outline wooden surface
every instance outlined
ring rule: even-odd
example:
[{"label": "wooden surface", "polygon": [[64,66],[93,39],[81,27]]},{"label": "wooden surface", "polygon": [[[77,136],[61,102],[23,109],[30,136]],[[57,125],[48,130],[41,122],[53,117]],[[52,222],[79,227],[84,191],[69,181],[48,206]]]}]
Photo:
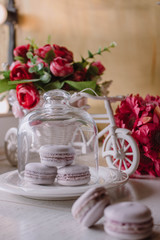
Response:
[{"label": "wooden surface", "polygon": [[[89,229],[78,224],[73,218],[71,214],[71,208],[74,200],[64,201],[49,201],[35,200],[7,193],[0,190],[0,239],[7,240],[43,240],[45,239],[50,240],[54,239],[63,240],[97,240],[95,239],[108,240],[112,239],[104,232],[103,225],[104,218],[99,220],[95,226]],[[160,216],[159,205],[160,193],[159,189],[160,183],[160,179],[150,180],[152,179],[146,180],[130,179],[128,183],[121,187],[112,189],[109,193],[113,203],[124,201],[138,201],[144,203],[151,209],[154,220],[154,224],[152,240],[160,240]],[[7,171],[15,170],[10,166],[5,157],[1,155],[0,164],[0,173],[9,172]]]},{"label": "wooden surface", "polygon": [[[26,44],[26,37],[34,38],[40,45],[45,45],[48,35],[51,35],[53,43],[66,46],[74,52],[76,60],[80,59],[80,55],[87,56],[88,49],[94,52],[101,46],[102,47],[114,40],[119,45],[110,53],[106,53],[100,58],[106,67],[106,71],[103,78],[107,80],[113,79],[113,83],[110,88],[110,95],[137,93],[142,95],[151,94],[157,95],[160,91],[160,83],[159,79],[160,73],[160,29],[159,25],[160,21],[160,7],[155,0],[124,0],[80,0],[63,0],[59,1],[55,0],[33,0],[15,0],[19,15],[19,23],[16,28],[17,45]],[[0,63],[7,61],[8,37],[8,28],[5,24],[0,27]],[[101,112],[103,108],[101,102],[97,102],[92,105]],[[5,3],[8,1],[0,0],[0,3]]]}]

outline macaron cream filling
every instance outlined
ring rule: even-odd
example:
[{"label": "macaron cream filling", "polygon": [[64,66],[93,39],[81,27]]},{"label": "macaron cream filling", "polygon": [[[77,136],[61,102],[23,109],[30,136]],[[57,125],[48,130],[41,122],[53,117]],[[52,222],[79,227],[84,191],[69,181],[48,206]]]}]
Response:
[{"label": "macaron cream filling", "polygon": [[78,207],[76,212],[75,210],[74,216],[75,218],[80,219],[84,218],[87,213],[91,209],[92,209],[93,206],[95,206],[95,204],[101,200],[106,198],[107,195],[105,190],[103,189],[105,188],[99,188],[99,191],[95,191],[90,197],[83,202],[79,208]]},{"label": "macaron cream filling", "polygon": [[79,178],[83,179],[84,178],[85,180],[86,177],[90,177],[90,175],[89,171],[86,171],[86,172],[75,174],[63,174],[59,173],[57,177],[58,180],[64,180],[65,178],[66,182],[68,179],[68,181],[73,180],[79,179]]},{"label": "macaron cream filling", "polygon": [[134,230],[134,234],[144,233],[149,232],[153,225],[153,221],[151,218],[149,221],[142,223],[120,223],[116,221],[110,221],[112,220],[108,221],[106,219],[105,224],[105,228],[106,226],[109,230],[114,231],[121,233],[132,233]]},{"label": "macaron cream filling", "polygon": [[44,179],[48,179],[50,177],[56,176],[56,172],[54,173],[48,173],[50,172],[46,173],[38,172],[29,170],[25,170],[25,177],[31,177],[39,179],[38,178]]}]

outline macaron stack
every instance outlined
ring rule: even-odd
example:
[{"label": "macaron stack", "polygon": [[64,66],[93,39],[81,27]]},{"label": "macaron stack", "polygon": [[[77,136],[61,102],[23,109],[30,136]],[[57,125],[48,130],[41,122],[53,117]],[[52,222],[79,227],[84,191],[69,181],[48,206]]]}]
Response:
[{"label": "macaron stack", "polygon": [[60,185],[69,186],[74,186],[86,184],[90,181],[90,175],[89,168],[88,166],[76,165],[73,164],[75,157],[75,152],[74,148],[68,145],[45,145],[40,148],[39,153],[41,162],[39,163],[28,163],[25,168],[24,179],[29,182],[33,184],[40,184],[49,185],[54,183],[55,179],[57,179],[57,181]]},{"label": "macaron stack", "polygon": [[107,195],[107,190],[103,187],[96,187],[91,189],[90,189],[80,196],[74,203],[72,207],[71,212],[73,216],[78,222],[86,227],[90,227],[94,225],[103,215],[104,217],[104,229],[107,234],[117,239],[126,240],[134,240],[145,239],[151,236],[152,233],[153,221],[150,209],[142,203],[136,202],[123,202],[111,205],[110,204],[110,198],[108,194]]}]

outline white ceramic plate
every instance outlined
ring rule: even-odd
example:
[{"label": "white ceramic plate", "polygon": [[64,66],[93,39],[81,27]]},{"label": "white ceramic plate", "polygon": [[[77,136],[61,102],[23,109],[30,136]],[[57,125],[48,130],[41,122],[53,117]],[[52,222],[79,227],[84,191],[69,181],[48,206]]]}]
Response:
[{"label": "white ceramic plate", "polygon": [[58,200],[73,199],[78,197],[79,196],[91,187],[96,186],[104,186],[108,189],[126,183],[128,180],[128,176],[126,173],[118,171],[119,170],[105,167],[99,167],[99,179],[97,183],[93,183],[92,180],[96,174],[94,170],[90,168],[91,176],[91,181],[89,184],[81,186],[70,187],[66,186],[61,186],[55,182],[54,185],[48,186],[39,185],[35,185],[28,183],[26,183],[19,178],[17,170],[5,173],[1,175],[0,176],[0,190],[14,194],[26,197],[35,199],[48,200]]}]

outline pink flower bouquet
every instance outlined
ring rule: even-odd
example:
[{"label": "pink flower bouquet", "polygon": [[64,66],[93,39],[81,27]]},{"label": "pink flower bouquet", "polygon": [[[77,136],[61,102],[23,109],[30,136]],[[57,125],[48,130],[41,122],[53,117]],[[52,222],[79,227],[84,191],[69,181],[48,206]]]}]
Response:
[{"label": "pink flower bouquet", "polygon": [[107,89],[111,81],[101,81],[101,77],[105,69],[105,68],[101,62],[95,60],[95,55],[101,55],[103,52],[108,51],[117,45],[113,42],[107,47],[100,49],[94,53],[88,51],[88,57],[84,58],[82,57],[80,61],[75,62],[74,60],[73,53],[65,47],[62,47],[58,45],[49,43],[39,48],[34,41],[30,39],[30,44],[19,46],[14,49],[14,53],[15,61],[10,65],[8,70],[0,72],[2,76],[0,79],[0,93],[13,89],[15,89],[18,103],[15,105],[19,104],[22,108],[27,109],[31,109],[38,105],[40,99],[40,95],[49,90],[54,89],[63,89],[69,91],[80,91],[86,88],[90,88],[98,94],[106,94],[108,90]]},{"label": "pink flower bouquet", "polygon": [[115,118],[117,126],[130,129],[132,133],[132,135],[136,141],[139,147],[140,153],[140,163],[138,168],[135,174],[144,175],[149,175],[157,177],[160,177],[160,97],[156,97],[147,95],[144,99],[138,95],[131,95],[121,102],[120,106],[116,109]]}]

